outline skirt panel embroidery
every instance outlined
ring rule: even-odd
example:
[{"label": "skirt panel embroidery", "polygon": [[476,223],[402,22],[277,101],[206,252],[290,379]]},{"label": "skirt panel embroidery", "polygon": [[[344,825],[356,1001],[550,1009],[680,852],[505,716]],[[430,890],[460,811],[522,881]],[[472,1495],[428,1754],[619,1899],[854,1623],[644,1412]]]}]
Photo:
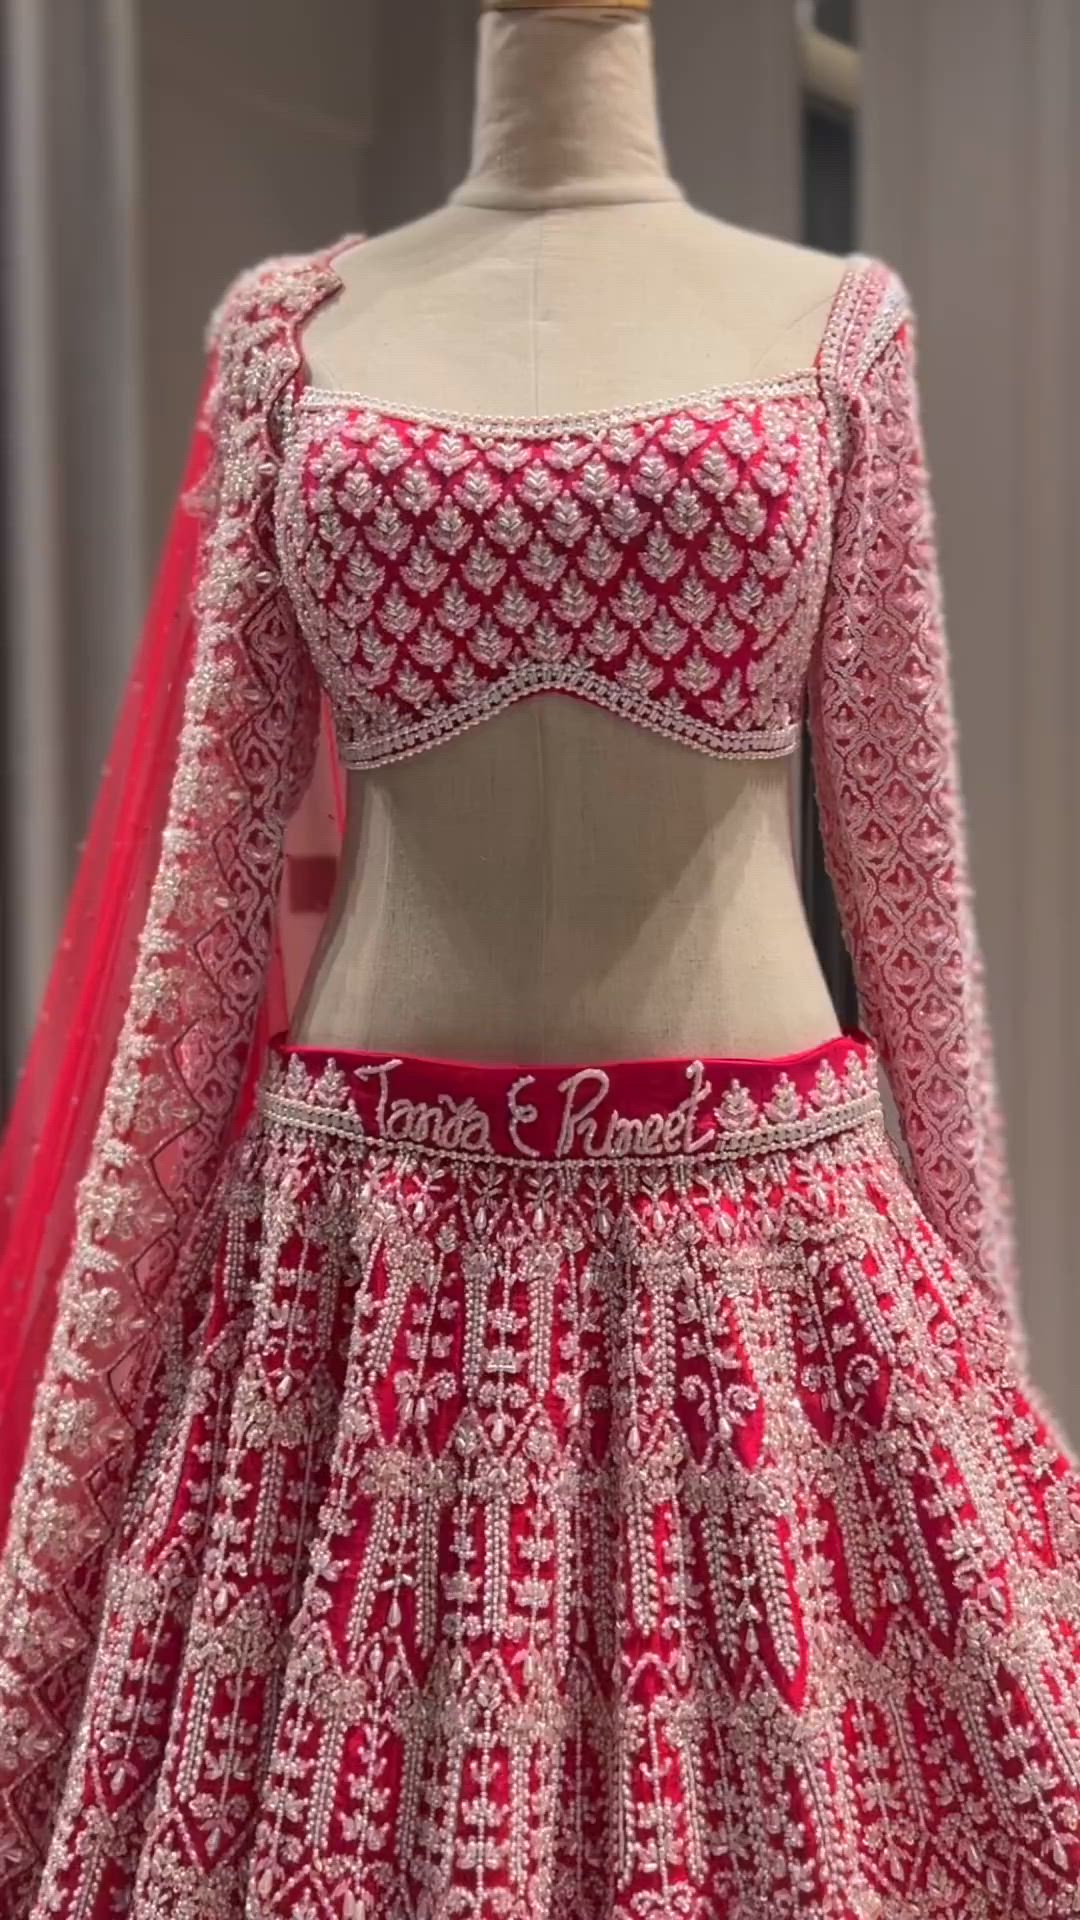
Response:
[{"label": "skirt panel embroidery", "polygon": [[1080,1475],[1011,1358],[1006,1332],[919,1210],[880,1115],[869,1042],[830,1043],[796,1072],[723,1062],[727,1085],[710,1108],[688,1067],[650,1111],[655,1063],[642,1064],[635,1112],[592,1099],[606,1071],[552,1100],[553,1074],[428,1064],[446,1097],[398,1098],[392,1063],[279,1051],[250,1129],[221,1180],[145,1423],[145,1457],[112,1579],[86,1710],[35,1918],[158,1920],[999,1920],[1075,1914],[1080,1838]]}]

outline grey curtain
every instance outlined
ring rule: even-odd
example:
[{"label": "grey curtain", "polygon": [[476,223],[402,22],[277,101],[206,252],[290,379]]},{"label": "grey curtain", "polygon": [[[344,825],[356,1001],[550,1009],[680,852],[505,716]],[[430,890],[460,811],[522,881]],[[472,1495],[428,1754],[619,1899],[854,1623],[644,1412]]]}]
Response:
[{"label": "grey curtain", "polygon": [[[0,684],[0,1112],[30,1033],[137,636],[164,526],[177,484],[200,376],[204,321],[233,274],[263,256],[313,246],[369,222],[366,189],[372,99],[381,97],[372,45],[372,0],[39,0],[0,0],[0,95],[3,372],[0,376],[0,572],[3,582]],[[426,145],[424,116],[412,120],[407,138]],[[430,0],[433,28],[442,11]]]},{"label": "grey curtain", "polygon": [[133,263],[135,182],[132,23],[127,0],[81,0],[76,8],[41,0],[3,0],[3,355],[2,692],[4,785],[0,813],[3,983],[0,1046],[5,1084],[10,1083],[29,1033],[122,686],[138,611],[141,549],[139,447],[135,413],[139,344]]}]

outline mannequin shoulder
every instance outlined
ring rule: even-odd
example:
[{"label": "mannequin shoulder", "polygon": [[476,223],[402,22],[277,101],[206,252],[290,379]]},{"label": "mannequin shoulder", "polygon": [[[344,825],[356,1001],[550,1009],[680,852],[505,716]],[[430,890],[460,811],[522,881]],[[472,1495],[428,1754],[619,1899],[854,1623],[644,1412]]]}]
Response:
[{"label": "mannequin shoulder", "polygon": [[886,338],[912,310],[908,291],[899,273],[888,261],[868,252],[837,253],[745,228],[695,209],[688,233],[689,246],[697,258],[702,281],[722,287],[724,302],[738,301],[757,317],[761,338],[773,341],[768,360],[781,364],[821,362],[842,378],[855,377],[875,342]]},{"label": "mannequin shoulder", "polygon": [[781,307],[785,302],[798,313],[827,312],[841,279],[848,257],[748,228],[693,207],[685,209],[686,243],[698,251],[703,262],[712,262],[736,284],[757,286]]}]

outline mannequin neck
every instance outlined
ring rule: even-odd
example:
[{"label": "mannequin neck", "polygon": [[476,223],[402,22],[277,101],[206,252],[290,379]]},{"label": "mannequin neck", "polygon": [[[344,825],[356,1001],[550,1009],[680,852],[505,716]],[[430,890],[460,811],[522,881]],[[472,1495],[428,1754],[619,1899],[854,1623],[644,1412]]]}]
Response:
[{"label": "mannequin neck", "polygon": [[476,101],[471,162],[463,182],[450,194],[450,203],[497,207],[539,207],[684,198],[681,188],[669,173],[660,128],[651,25],[647,16],[542,9],[483,13],[479,26]]}]

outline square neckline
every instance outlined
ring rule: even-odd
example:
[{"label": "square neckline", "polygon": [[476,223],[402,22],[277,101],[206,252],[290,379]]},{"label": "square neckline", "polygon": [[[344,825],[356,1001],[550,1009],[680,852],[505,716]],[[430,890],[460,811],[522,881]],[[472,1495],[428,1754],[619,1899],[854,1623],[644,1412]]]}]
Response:
[{"label": "square neckline", "polygon": [[[848,291],[871,260],[859,250],[843,255],[843,268],[832,294],[820,341],[810,364],[780,374],[725,383],[707,383],[695,389],[619,407],[574,409],[549,415],[469,412],[404,404],[364,390],[313,384],[303,348],[303,327],[293,336],[297,360],[296,403],[307,412],[360,413],[406,426],[489,438],[537,439],[554,437],[594,437],[625,426],[658,427],[673,416],[721,407],[744,398],[771,399],[802,392],[822,393],[837,322],[846,307]],[[344,292],[344,282],[336,266],[342,256],[367,243],[366,232],[348,233],[326,250],[323,261],[330,283],[314,311],[320,311]]]}]

